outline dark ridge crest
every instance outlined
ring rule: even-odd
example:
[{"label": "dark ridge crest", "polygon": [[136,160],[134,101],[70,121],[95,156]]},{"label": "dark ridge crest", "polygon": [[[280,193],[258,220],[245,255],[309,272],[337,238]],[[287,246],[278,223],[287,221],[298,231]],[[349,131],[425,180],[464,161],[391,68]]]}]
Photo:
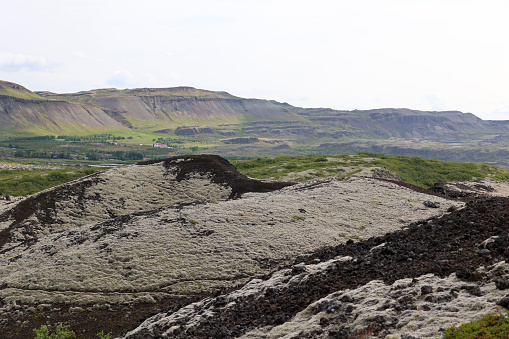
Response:
[{"label": "dark ridge crest", "polygon": [[296,182],[284,182],[259,180],[250,178],[240,172],[227,160],[217,155],[203,154],[205,155],[190,155],[176,156],[164,159],[145,161],[139,162],[135,165],[148,165],[162,162],[167,170],[171,171],[176,174],[178,181],[189,179],[192,174],[196,173],[204,175],[209,175],[212,182],[218,184],[230,187],[233,189],[228,199],[235,199],[248,192],[269,192],[296,184]]}]

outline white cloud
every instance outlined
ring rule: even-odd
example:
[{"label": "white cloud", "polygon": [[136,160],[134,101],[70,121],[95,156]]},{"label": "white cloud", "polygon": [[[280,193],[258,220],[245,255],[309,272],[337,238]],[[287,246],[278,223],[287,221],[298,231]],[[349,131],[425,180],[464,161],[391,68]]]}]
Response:
[{"label": "white cloud", "polygon": [[111,76],[106,80],[107,84],[112,85],[118,88],[127,88],[131,86],[135,85],[135,80],[133,76],[129,70],[123,69],[118,71],[117,71]]},{"label": "white cloud", "polygon": [[0,31],[9,32],[16,26],[16,32],[0,35],[0,78],[17,82],[29,88],[59,92],[78,91],[101,87],[166,87],[184,85],[214,90],[225,90],[239,96],[272,99],[296,105],[342,109],[389,107],[405,107],[424,110],[462,110],[486,118],[502,115],[509,79],[509,44],[504,44],[509,27],[506,18],[509,8],[508,0],[447,0],[388,0],[383,2],[375,0],[317,0],[312,2],[304,0],[189,0],[184,2],[175,0],[147,0],[142,7],[136,0],[74,0],[40,0],[6,1],[2,9],[9,14],[0,20]]},{"label": "white cloud", "polygon": [[423,95],[423,97],[427,102],[428,100],[431,110],[436,111],[442,111],[447,110],[447,106],[446,101],[442,98],[434,94],[427,94]]},{"label": "white cloud", "polygon": [[130,70],[122,69],[117,71],[106,80],[106,84],[115,87],[119,89],[139,87],[154,87],[165,86],[157,78],[148,73],[134,74]]},{"label": "white cloud", "polygon": [[0,52],[0,69],[5,71],[12,72],[16,72],[21,70],[38,71],[45,69],[48,63],[45,58],[40,56],[21,54],[16,54]]}]

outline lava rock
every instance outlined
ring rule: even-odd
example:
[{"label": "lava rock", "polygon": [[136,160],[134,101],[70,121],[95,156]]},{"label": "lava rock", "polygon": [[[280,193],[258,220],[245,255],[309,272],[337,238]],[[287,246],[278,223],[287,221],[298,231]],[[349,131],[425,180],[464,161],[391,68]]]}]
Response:
[{"label": "lava rock", "polygon": [[504,308],[509,309],[509,295],[506,295],[506,296],[500,299],[497,303],[497,305],[504,307]]},{"label": "lava rock", "polygon": [[432,286],[426,285],[421,287],[421,295],[424,295],[429,294],[433,292],[433,290]]},{"label": "lava rock", "polygon": [[428,200],[423,202],[424,206],[430,208],[439,208],[440,206],[441,205],[437,202],[433,202]]},{"label": "lava rock", "polygon": [[487,249],[482,249],[477,252],[480,256],[485,256],[490,255],[491,251]]},{"label": "lava rock", "polygon": [[502,278],[495,279],[495,284],[497,289],[501,290],[508,289],[509,287],[509,278],[505,277],[500,277]]}]

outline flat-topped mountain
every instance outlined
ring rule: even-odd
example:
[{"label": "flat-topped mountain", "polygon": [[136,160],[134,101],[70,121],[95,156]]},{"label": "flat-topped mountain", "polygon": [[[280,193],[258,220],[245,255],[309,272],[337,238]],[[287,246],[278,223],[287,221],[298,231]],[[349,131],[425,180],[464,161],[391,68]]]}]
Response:
[{"label": "flat-topped mountain", "polygon": [[[240,98],[224,92],[209,91],[190,87],[124,89],[102,89],[62,94],[40,91],[35,93],[13,83],[0,82],[0,129],[11,129],[36,133],[57,133],[79,128],[108,130],[135,127],[143,130],[152,131],[189,125],[240,123],[243,135],[270,138],[285,138],[300,143],[306,138],[312,137],[325,141],[357,139],[382,139],[395,138],[460,141],[488,135],[496,136],[509,134],[509,123],[504,121],[485,121],[472,114],[455,111],[434,112],[405,109],[382,109],[345,111],[329,109],[306,109],[268,100]],[[221,132],[219,127],[216,134]]]},{"label": "flat-topped mountain", "polygon": [[[0,151],[6,155],[28,157],[35,155],[52,158],[63,155],[75,159],[114,159],[123,158],[118,154],[136,153],[136,159],[191,153],[213,153],[232,158],[248,158],[264,156],[322,154],[347,154],[366,152],[481,163],[509,167],[509,121],[491,121],[481,119],[472,114],[455,111],[421,111],[404,108],[388,108],[349,111],[324,108],[301,108],[270,100],[240,98],[225,92],[203,90],[190,87],[119,89],[109,88],[61,94],[39,91],[34,93],[17,84],[2,82],[0,93],[0,130],[4,138],[0,143]],[[103,136],[101,143],[92,143],[79,147],[72,143],[74,136],[92,136]],[[24,139],[38,136],[52,138],[61,137],[40,147],[34,143],[24,144]],[[105,142],[120,140],[125,140],[114,147]],[[153,149],[154,143],[165,148]]]},{"label": "flat-topped mountain", "polygon": [[128,126],[132,124],[131,120],[134,119],[172,125],[179,124],[184,124],[191,121],[202,122],[213,121],[233,122],[254,120],[287,120],[293,115],[283,108],[270,101],[254,99],[245,99],[233,96],[225,92],[217,92],[197,89],[190,87],[177,87],[173,88],[144,88],[123,90],[111,89],[104,89],[94,90],[72,94],[56,94],[44,92],[38,92],[39,95],[49,98],[93,105],[102,109],[114,118]]},{"label": "flat-topped mountain", "polygon": [[131,127],[144,122],[150,122],[158,126],[177,126],[192,122],[202,123],[207,122],[240,122],[256,120],[294,120],[296,115],[288,112],[285,108],[266,100],[237,98],[227,93],[202,90],[186,87],[151,89],[146,88],[129,90],[103,89],[69,94],[57,94],[43,91],[35,93],[13,83],[3,82],[0,91],[0,130],[11,129],[37,134],[70,132],[82,129],[96,132],[101,130],[105,131]]}]

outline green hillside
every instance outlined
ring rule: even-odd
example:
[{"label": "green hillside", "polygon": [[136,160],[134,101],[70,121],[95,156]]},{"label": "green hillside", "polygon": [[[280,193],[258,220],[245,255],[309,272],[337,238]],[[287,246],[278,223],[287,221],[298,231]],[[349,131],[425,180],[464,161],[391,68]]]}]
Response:
[{"label": "green hillside", "polygon": [[24,87],[17,84],[5,81],[0,81],[0,95],[10,96],[23,99],[36,100],[45,100],[42,97],[32,92]]}]

